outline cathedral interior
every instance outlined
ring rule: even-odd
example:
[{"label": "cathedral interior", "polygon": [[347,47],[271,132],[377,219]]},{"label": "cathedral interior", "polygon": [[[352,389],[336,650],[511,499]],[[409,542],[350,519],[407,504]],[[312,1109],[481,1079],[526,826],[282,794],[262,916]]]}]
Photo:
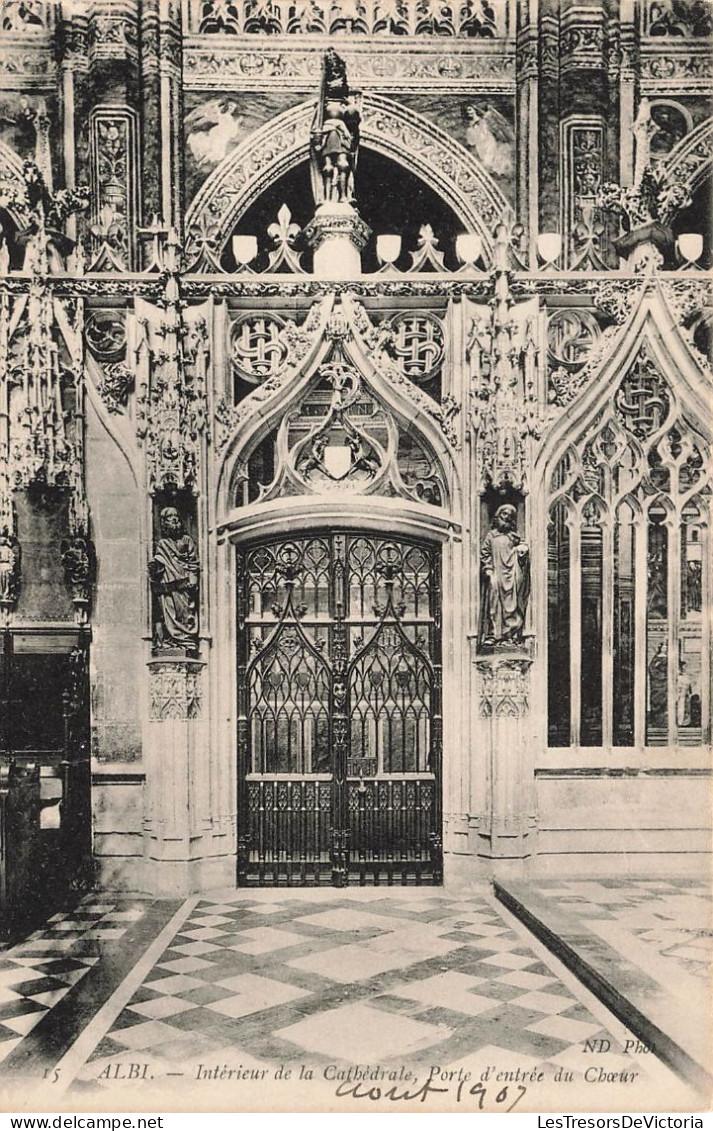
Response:
[{"label": "cathedral interior", "polygon": [[586,1091],[589,1112],[614,1101],[597,1084],[621,1087],[630,1104],[676,1103],[713,1086],[707,982],[711,969],[711,595],[713,7],[699,0],[0,0],[0,1098],[32,1080],[72,1103],[101,1104],[129,1058],[150,1066],[151,1089],[234,1062],[255,1073],[308,1060],[324,1085],[332,1062],[501,1065]]}]

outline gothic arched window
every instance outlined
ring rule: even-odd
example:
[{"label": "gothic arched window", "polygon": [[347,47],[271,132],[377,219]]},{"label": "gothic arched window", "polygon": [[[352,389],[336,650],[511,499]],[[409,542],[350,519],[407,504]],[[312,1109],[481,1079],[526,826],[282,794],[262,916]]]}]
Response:
[{"label": "gothic arched window", "polygon": [[673,385],[668,382],[645,339],[626,373],[605,403],[577,430],[554,465],[548,484],[548,730],[550,746],[633,747],[700,745],[710,730],[710,643],[703,613],[711,597],[710,523],[711,487],[705,442],[683,411]]}]

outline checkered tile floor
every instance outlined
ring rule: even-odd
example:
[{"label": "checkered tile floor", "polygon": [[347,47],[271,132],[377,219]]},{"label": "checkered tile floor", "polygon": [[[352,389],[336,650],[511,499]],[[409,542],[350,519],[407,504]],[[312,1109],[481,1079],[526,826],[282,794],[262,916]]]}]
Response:
[{"label": "checkered tile floor", "polygon": [[37,930],[20,943],[0,952],[0,1064],[35,1027],[85,976],[98,962],[107,941],[120,939],[132,923],[141,918],[145,904],[115,897],[91,895],[82,900],[72,912],[54,915],[41,929]]},{"label": "checkered tile floor", "polygon": [[195,1079],[200,1063],[271,1067],[308,1062],[318,1070],[327,1063],[406,1062],[412,1067],[467,1062],[472,1071],[496,1062],[500,1068],[544,1068],[550,1075],[564,1068],[578,1078],[591,1060],[582,1057],[583,1042],[601,1037],[611,1042],[606,1068],[641,1070],[641,1064],[623,1052],[621,1026],[616,1035],[585,1005],[570,979],[567,985],[535,951],[528,934],[488,895],[463,897],[373,890],[352,892],[264,893],[263,898],[236,892],[220,900],[200,899],[79,1071],[76,1087],[89,1096],[116,1085],[115,1067],[131,1060],[149,1063],[154,1079],[177,1076]]},{"label": "checkered tile floor", "polygon": [[694,879],[641,880],[603,879],[595,881],[566,881],[535,885],[535,893],[554,902],[581,921],[593,920],[614,922],[625,934],[669,961],[673,978],[677,968],[700,979],[708,979],[713,965],[713,893],[709,885]]}]

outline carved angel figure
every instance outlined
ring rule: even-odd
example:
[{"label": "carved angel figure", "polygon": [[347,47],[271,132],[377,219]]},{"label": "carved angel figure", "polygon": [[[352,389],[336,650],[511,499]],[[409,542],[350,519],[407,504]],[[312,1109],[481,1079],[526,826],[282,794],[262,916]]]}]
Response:
[{"label": "carved angel figure", "polygon": [[191,112],[186,118],[186,136],[187,144],[193,158],[198,166],[212,166],[218,164],[238,142],[243,125],[244,118],[239,112],[236,100],[219,98],[210,101]]},{"label": "carved angel figure", "polygon": [[511,125],[503,115],[488,103],[481,103],[477,105],[469,104],[464,107],[463,113],[466,124],[465,135],[466,145],[481,162],[486,169],[495,175],[504,177],[511,176],[513,172],[514,144],[514,132]]}]

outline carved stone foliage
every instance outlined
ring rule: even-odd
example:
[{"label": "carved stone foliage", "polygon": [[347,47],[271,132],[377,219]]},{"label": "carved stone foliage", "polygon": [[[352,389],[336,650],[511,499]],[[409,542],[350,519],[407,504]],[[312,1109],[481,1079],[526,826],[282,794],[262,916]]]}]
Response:
[{"label": "carved stone foliage", "polygon": [[305,229],[304,236],[310,247],[316,252],[329,240],[335,237],[344,237],[360,252],[368,241],[371,231],[361,218],[352,210],[343,214],[338,214],[318,211]]},{"label": "carved stone foliage", "polygon": [[664,40],[665,49],[648,49],[642,52],[641,65],[641,91],[660,94],[664,92],[685,91],[707,93],[710,88],[710,81],[713,74],[713,57],[707,44],[697,44],[693,42],[675,44],[670,40]]},{"label": "carved stone foliage", "polygon": [[[0,454],[0,513],[6,526],[12,531],[10,493],[35,483],[70,488],[73,524],[86,525],[86,504],[84,500],[81,414],[83,392],[80,336],[76,331],[77,312],[73,301],[53,298],[46,286],[34,281],[26,294],[12,298],[5,293],[0,296],[0,385],[1,411],[7,422]],[[62,328],[66,329],[77,352],[58,347],[58,342],[63,341]]]},{"label": "carved stone foliage", "polygon": [[137,145],[135,116],[129,108],[101,106],[93,109],[90,124],[90,151],[93,211],[90,224],[92,239],[92,257],[89,270],[128,270],[135,266],[136,257],[137,179]]},{"label": "carved stone foliage", "polygon": [[531,658],[505,658],[495,657],[491,659],[480,659],[475,663],[479,676],[480,692],[479,713],[482,718],[517,718],[529,714]]},{"label": "carved stone foliage", "polygon": [[[89,516],[84,487],[83,430],[83,363],[80,309],[76,300],[55,298],[46,282],[33,277],[25,293],[12,297],[3,291],[0,295],[0,415],[5,421],[0,437],[0,606],[9,612],[19,597],[21,574],[21,549],[18,539],[13,493],[35,487],[64,490],[68,496],[68,542],[82,541],[88,549]],[[89,602],[89,590],[81,586],[78,567],[67,574],[79,622],[84,619]]]},{"label": "carved stone foliage", "polygon": [[135,386],[135,375],[123,361],[106,365],[103,370],[102,377],[98,387],[98,391],[109,413],[117,415],[123,413],[126,409]]},{"label": "carved stone foliage", "polygon": [[150,717],[152,721],[161,722],[172,720],[184,721],[198,718],[201,711],[202,687],[202,665],[195,661],[154,661],[149,664],[150,682]]},{"label": "carved stone foliage", "polygon": [[507,33],[508,0],[468,0],[460,4],[444,4],[435,0],[333,0],[300,0],[292,4],[277,4],[269,0],[193,0],[189,8],[189,25],[191,30],[206,35],[326,35],[347,34],[351,35],[440,36],[490,39]]},{"label": "carved stone foliage", "polygon": [[597,203],[604,176],[605,129],[602,119],[589,117],[578,119],[571,119],[564,124],[563,167],[563,233],[569,264],[574,269],[587,267],[599,269],[604,266],[600,256],[602,229],[601,216]]},{"label": "carved stone foliage", "polygon": [[2,185],[3,203],[20,222],[23,238],[15,240],[15,232],[10,233],[11,254],[21,262],[24,271],[38,277],[64,270],[66,257],[74,249],[74,242],[67,237],[64,231],[66,219],[71,215],[85,210],[89,203],[89,191],[85,188],[53,190],[46,134],[49,127],[49,120],[42,104],[31,114],[37,138],[36,161],[25,160],[19,171],[10,163],[11,178],[8,183]]},{"label": "carved stone foliage", "polygon": [[95,0],[88,23],[86,41],[90,65],[94,68],[99,68],[108,60],[134,62],[138,56],[138,26],[136,6],[126,0]]},{"label": "carved stone foliage", "polygon": [[135,374],[125,360],[126,352],[126,311],[120,308],[92,309],[85,318],[84,335],[90,353],[99,362],[101,374],[97,389],[107,410],[112,414],[122,414],[126,409],[135,386]]}]

